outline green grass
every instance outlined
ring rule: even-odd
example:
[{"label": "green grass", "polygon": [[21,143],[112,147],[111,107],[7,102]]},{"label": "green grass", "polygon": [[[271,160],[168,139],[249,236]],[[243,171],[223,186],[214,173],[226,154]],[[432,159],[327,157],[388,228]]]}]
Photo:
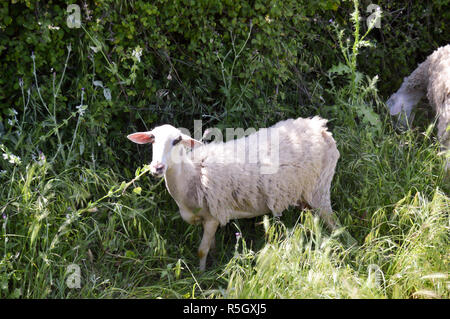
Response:
[{"label": "green grass", "polygon": [[[308,211],[287,210],[279,222],[270,216],[233,222],[218,231],[216,252],[212,254],[207,271],[199,274],[196,252],[202,234],[201,228],[184,223],[178,214],[176,205],[161,182],[145,175],[133,184],[143,189],[140,194],[129,187],[122,194],[121,183],[132,179],[111,168],[78,164],[67,169],[55,170],[55,164],[23,157],[20,165],[9,164],[8,173],[2,175],[1,182],[4,186],[1,191],[0,291],[1,297],[50,298],[212,298],[449,298],[448,278],[449,246],[448,240],[450,201],[438,149],[431,130],[428,135],[416,130],[399,134],[390,128],[387,119],[379,136],[371,136],[362,131],[335,126],[334,131],[341,155],[332,190],[333,206],[342,223],[359,242],[355,247],[346,247],[337,235],[321,229],[322,223]],[[81,272],[81,288],[71,288],[67,286],[69,264],[79,265]]]}]

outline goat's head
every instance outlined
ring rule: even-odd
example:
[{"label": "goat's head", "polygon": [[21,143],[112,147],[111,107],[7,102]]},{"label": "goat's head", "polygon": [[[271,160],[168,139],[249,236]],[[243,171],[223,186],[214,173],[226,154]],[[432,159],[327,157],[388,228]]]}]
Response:
[{"label": "goat's head", "polygon": [[185,149],[181,146],[183,145],[190,148],[202,143],[189,137],[188,135],[184,134],[178,129],[170,125],[163,125],[153,129],[153,130],[146,132],[139,132],[128,135],[127,138],[138,144],[145,144],[152,143],[152,161],[150,165],[150,170],[153,175],[157,177],[162,177],[165,173],[173,164],[179,163],[184,159]]},{"label": "goat's head", "polygon": [[389,109],[390,115],[394,116],[398,116],[399,120],[399,124],[402,126],[406,126],[411,123],[413,118],[412,111],[416,105],[417,105],[424,94],[423,90],[412,88],[408,86],[407,79],[405,80],[400,88],[396,93],[392,94],[386,103]]}]

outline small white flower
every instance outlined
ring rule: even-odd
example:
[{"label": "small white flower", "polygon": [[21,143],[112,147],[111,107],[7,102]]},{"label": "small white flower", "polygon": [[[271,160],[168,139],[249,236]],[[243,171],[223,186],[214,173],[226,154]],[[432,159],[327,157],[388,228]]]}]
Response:
[{"label": "small white flower", "polygon": [[8,161],[9,163],[14,164],[20,164],[21,162],[20,156],[19,158],[18,156],[11,154],[3,153],[3,159]]},{"label": "small white flower", "polygon": [[140,59],[142,55],[142,48],[140,48],[139,46],[135,48],[132,53],[132,56],[136,58],[138,62],[141,62],[141,59]]},{"label": "small white flower", "polygon": [[16,156],[11,154],[10,157],[10,158],[9,162],[13,164],[20,164],[21,162],[21,161],[20,157]]},{"label": "small white flower", "polygon": [[41,166],[46,162],[46,157],[44,153],[40,151],[38,151],[38,158],[35,158],[37,157],[33,155],[33,159]]},{"label": "small white flower", "polygon": [[165,96],[169,94],[169,90],[165,89],[161,89],[157,91],[156,94],[159,98],[163,98]]},{"label": "small white flower", "polygon": [[99,52],[101,48],[102,47],[97,46],[93,47],[95,46],[90,46],[90,49],[95,53]]},{"label": "small white flower", "polygon": [[87,108],[87,105],[79,105],[75,107],[77,108],[75,109],[77,109],[80,116],[83,116],[84,115]]}]

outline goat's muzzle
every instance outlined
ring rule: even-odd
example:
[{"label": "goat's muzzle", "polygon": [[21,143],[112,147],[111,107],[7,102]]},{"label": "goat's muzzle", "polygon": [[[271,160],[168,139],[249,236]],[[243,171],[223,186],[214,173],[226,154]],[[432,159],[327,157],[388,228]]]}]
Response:
[{"label": "goat's muzzle", "polygon": [[157,177],[161,177],[164,173],[165,165],[161,163],[157,163],[157,164],[151,166],[151,169],[150,169],[153,176]]}]

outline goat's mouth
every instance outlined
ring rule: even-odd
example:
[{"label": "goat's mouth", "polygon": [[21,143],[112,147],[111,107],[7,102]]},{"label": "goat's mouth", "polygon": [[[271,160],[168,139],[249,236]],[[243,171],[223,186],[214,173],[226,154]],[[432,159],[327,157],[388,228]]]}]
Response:
[{"label": "goat's mouth", "polygon": [[154,177],[158,177],[159,178],[163,176],[165,174],[166,168],[165,164],[159,163],[155,164],[152,164],[150,169],[151,173]]},{"label": "goat's mouth", "polygon": [[152,176],[158,178],[162,178],[164,176],[164,172],[152,172],[152,174],[151,172]]}]

